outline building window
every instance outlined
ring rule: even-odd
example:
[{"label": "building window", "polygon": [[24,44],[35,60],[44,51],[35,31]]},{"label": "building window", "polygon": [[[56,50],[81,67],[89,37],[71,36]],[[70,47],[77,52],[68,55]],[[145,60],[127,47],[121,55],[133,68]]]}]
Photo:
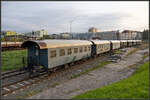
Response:
[{"label": "building window", "polygon": [[81,46],[80,49],[80,53],[83,51]]},{"label": "building window", "polygon": [[78,48],[74,48],[74,53],[78,53]]},{"label": "building window", "polygon": [[84,51],[86,52],[87,51],[87,47],[84,47]]},{"label": "building window", "polygon": [[68,55],[71,55],[72,53],[71,47],[69,50],[68,48]]},{"label": "building window", "polygon": [[50,50],[51,58],[56,57],[56,50],[52,50],[51,52]]},{"label": "building window", "polygon": [[59,51],[60,56],[64,56],[65,54],[65,50],[64,49],[60,49],[60,53]]}]

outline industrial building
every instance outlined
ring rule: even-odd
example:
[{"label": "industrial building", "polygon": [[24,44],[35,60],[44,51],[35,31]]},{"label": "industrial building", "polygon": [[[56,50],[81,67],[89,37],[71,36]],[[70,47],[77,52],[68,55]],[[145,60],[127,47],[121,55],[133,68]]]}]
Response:
[{"label": "industrial building", "polygon": [[60,38],[63,39],[71,39],[72,37],[72,35],[71,34],[66,32],[67,33],[60,33]]},{"label": "industrial building", "polygon": [[26,33],[25,34],[26,36],[31,37],[35,37],[40,38],[44,36],[42,35],[48,35],[48,31],[43,29],[42,30],[34,31]]},{"label": "industrial building", "polygon": [[97,33],[98,31],[98,29],[94,27],[90,27],[92,28],[89,28],[88,32]]},{"label": "industrial building", "polygon": [[138,31],[126,30],[124,30],[121,35],[121,39],[123,40],[134,39],[141,39],[142,37],[142,32]]}]

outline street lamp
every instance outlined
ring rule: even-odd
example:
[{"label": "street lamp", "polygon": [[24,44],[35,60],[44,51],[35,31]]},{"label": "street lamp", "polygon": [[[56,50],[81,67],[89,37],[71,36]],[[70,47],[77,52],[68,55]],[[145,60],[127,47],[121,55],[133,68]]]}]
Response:
[{"label": "street lamp", "polygon": [[72,22],[75,21],[76,18],[80,16],[76,16],[73,20],[70,21],[70,33],[72,33]]},{"label": "street lamp", "polygon": [[73,21],[70,21],[70,33],[72,33],[72,22],[75,20],[71,20]]}]

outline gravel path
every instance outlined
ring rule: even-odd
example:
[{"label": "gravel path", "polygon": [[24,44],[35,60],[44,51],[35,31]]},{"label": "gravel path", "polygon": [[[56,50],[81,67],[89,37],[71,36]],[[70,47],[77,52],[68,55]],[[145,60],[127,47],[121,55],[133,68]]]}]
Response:
[{"label": "gravel path", "polygon": [[74,79],[72,79],[60,84],[55,87],[49,88],[49,89],[42,92],[36,95],[32,96],[26,99],[69,99],[81,93],[85,92],[89,90],[94,89],[105,86],[109,84],[111,84],[125,78],[129,76],[134,72],[135,68],[128,67],[135,64],[141,61],[143,56],[144,52],[148,52],[150,50],[148,49],[145,50],[140,50],[135,53],[124,58],[119,62],[117,63],[112,63],[105,66],[99,69],[92,71],[85,75],[83,75]]}]

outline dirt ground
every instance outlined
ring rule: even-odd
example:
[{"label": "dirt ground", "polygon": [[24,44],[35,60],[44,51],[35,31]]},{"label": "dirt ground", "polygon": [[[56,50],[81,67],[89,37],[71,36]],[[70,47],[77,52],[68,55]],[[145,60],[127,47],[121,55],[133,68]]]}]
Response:
[{"label": "dirt ground", "polygon": [[[103,67],[96,70],[92,71],[85,75],[80,75],[82,76],[69,80],[68,80],[59,84],[54,87],[49,88],[49,89],[37,94],[27,98],[25,99],[69,99],[81,93],[83,93],[89,90],[94,89],[105,86],[109,84],[111,84],[121,80],[128,77],[129,76],[135,71],[136,67],[128,67],[130,66],[138,63],[141,61],[144,54],[144,52],[149,52],[149,49],[144,49],[146,50],[139,50],[136,52],[128,56],[123,55],[121,60],[119,62],[115,63],[111,63]],[[144,60],[149,60],[149,57],[148,57]]]}]

